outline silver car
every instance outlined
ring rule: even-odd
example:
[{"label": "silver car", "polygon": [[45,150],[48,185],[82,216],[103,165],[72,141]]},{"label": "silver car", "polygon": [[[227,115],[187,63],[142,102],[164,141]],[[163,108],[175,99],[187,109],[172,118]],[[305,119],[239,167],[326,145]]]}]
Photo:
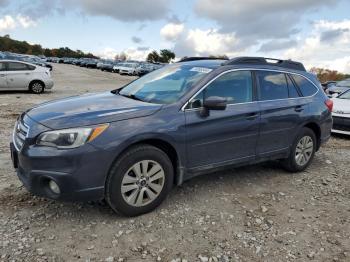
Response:
[{"label": "silver car", "polygon": [[51,89],[54,84],[50,72],[48,68],[20,61],[8,60],[0,60],[0,91],[24,90],[28,90],[34,93],[38,94],[42,93],[46,89]]},{"label": "silver car", "polygon": [[341,134],[350,135],[350,89],[336,97],[332,98],[334,104],[333,107],[332,118],[333,116],[333,125],[332,132]]}]

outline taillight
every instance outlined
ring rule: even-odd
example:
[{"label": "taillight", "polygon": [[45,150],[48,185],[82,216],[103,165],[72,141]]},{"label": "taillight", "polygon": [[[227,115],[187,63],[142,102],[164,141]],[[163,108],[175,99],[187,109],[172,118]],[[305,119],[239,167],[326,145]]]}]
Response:
[{"label": "taillight", "polygon": [[325,104],[330,112],[332,112],[333,108],[333,101],[330,99],[329,99],[325,101]]}]

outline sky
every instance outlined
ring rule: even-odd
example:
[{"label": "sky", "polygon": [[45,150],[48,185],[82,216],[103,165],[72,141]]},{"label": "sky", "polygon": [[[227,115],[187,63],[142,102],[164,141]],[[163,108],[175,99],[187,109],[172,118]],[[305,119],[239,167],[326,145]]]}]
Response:
[{"label": "sky", "polygon": [[177,58],[187,56],[226,55],[230,57],[241,56],[260,56],[296,60],[304,63],[307,68],[315,66],[336,70],[350,74],[350,0],[151,0],[7,0],[0,0],[0,35],[9,34],[12,38],[38,44],[49,48],[66,47],[83,50],[105,58],[111,58],[123,51],[132,59],[145,59],[149,51],[167,48],[174,51]]}]

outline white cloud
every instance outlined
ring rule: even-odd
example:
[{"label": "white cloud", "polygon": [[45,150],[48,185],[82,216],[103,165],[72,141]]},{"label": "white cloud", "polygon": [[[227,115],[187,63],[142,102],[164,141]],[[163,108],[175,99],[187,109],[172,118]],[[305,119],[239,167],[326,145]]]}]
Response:
[{"label": "white cloud", "polygon": [[234,34],[228,33],[221,33],[216,29],[210,29],[206,30],[198,29],[189,29],[191,30],[186,30],[175,44],[174,49],[177,56],[195,56],[218,55],[224,55],[233,56],[237,53],[238,49],[236,48],[240,42],[235,38]]},{"label": "white cloud", "polygon": [[[313,28],[309,35],[299,41],[298,45],[285,51],[283,55],[285,58],[289,58],[303,62],[308,68],[315,66],[318,67],[323,67],[340,71],[346,73],[350,73],[350,20],[346,20],[338,22],[322,20],[314,23]],[[325,38],[325,33],[328,34],[328,38]],[[335,34],[329,34],[331,32],[335,32]]]},{"label": "white cloud", "polygon": [[121,53],[122,52],[126,54],[128,59],[131,60],[137,60],[141,61],[145,60],[147,56],[151,51],[151,49],[147,48],[137,48],[131,47],[121,51],[119,51],[113,48],[108,47],[96,52],[93,54],[102,58],[109,59],[114,59],[116,55]]},{"label": "white cloud", "polygon": [[184,24],[182,23],[169,23],[162,27],[160,33],[163,38],[168,41],[174,41],[183,33],[184,29]]},{"label": "white cloud", "polygon": [[2,18],[0,18],[0,32],[7,32],[12,30],[18,27],[26,28],[30,27],[35,26],[38,24],[32,20],[28,17],[27,16],[23,16],[20,14],[15,17],[8,15],[7,15]]},{"label": "white cloud", "polygon": [[20,14],[16,16],[18,23],[24,28],[32,27],[37,25],[37,22],[33,20],[28,16],[24,16]]},{"label": "white cloud", "polygon": [[12,16],[8,15],[7,15],[2,18],[0,18],[0,32],[4,31],[8,31],[15,28],[16,26],[16,22],[15,20]]}]

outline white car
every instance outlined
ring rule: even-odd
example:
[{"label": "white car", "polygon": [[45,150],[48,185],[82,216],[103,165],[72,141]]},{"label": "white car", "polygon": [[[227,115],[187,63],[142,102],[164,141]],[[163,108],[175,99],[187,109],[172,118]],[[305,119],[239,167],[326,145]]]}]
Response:
[{"label": "white car", "polygon": [[20,61],[10,60],[0,60],[0,91],[24,90],[28,90],[34,93],[38,94],[42,93],[46,89],[51,89],[54,84],[50,72],[49,68],[43,67],[36,65]]},{"label": "white car", "polygon": [[119,71],[119,74],[136,75],[137,73],[137,68],[139,65],[139,63],[123,63],[122,65],[118,67]]},{"label": "white car", "polygon": [[350,135],[350,90],[349,90],[345,92],[336,97],[332,97],[333,103],[333,109],[332,113],[333,121],[333,125],[332,132],[335,133]]}]

